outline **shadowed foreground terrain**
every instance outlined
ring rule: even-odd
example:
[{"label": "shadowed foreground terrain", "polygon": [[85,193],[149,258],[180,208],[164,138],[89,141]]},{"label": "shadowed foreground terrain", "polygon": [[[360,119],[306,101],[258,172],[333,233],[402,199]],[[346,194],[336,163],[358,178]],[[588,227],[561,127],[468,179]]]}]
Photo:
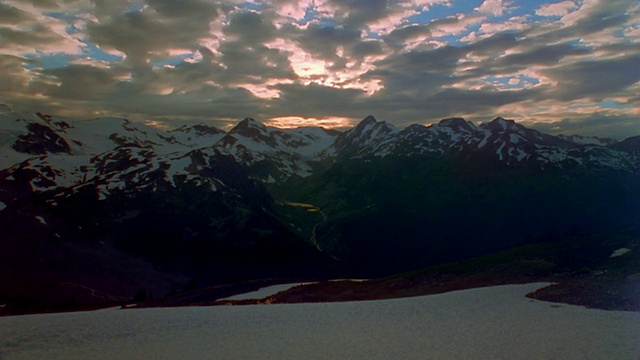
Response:
[{"label": "shadowed foreground terrain", "polygon": [[[534,244],[475,259],[431,267],[418,271],[365,281],[323,281],[308,285],[298,286],[263,299],[239,300],[220,300],[232,294],[249,291],[279,282],[277,280],[244,284],[244,286],[233,289],[226,287],[213,287],[140,304],[139,307],[237,304],[335,302],[398,298],[443,293],[457,290],[505,284],[519,284],[544,281],[554,284],[527,295],[536,299],[610,310],[640,311],[640,244],[637,229],[617,232],[576,238],[568,242]],[[631,250],[622,255],[610,257],[614,251],[622,248]],[[585,241],[593,245],[585,248]]]}]

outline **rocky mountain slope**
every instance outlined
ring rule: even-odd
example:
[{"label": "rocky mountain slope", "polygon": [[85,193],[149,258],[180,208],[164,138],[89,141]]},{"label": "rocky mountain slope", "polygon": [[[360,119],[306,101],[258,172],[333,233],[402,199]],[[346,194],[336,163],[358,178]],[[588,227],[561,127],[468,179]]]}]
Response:
[{"label": "rocky mountain slope", "polygon": [[227,132],[205,125],[185,126],[169,132],[115,118],[72,120],[41,114],[17,114],[5,109],[0,112],[0,246],[0,302],[36,307],[110,302],[148,293],[159,295],[192,287],[274,277],[376,276],[485,254],[529,243],[556,241],[575,235],[636,226],[640,209],[639,152],[637,137],[621,141],[550,136],[502,118],[477,126],[462,119],[447,119],[431,126],[413,125],[401,130],[370,116],[345,133],[317,128],[277,129],[248,118]]}]

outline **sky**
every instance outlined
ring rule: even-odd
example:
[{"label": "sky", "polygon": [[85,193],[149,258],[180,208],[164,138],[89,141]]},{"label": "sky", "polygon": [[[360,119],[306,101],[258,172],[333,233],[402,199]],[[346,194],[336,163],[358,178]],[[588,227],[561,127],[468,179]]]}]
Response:
[{"label": "sky", "polygon": [[487,122],[499,115],[549,133],[580,134],[620,138],[640,134],[640,3],[636,0],[572,0],[550,1],[508,0],[276,0],[272,1],[148,0],[0,0],[0,102],[19,112],[42,112],[83,119],[104,116],[122,117],[169,129],[187,123],[208,123],[225,129],[247,116],[268,124],[281,127],[310,126],[345,128],[370,115],[401,128],[413,123],[428,124],[449,117],[461,117],[474,122]]}]

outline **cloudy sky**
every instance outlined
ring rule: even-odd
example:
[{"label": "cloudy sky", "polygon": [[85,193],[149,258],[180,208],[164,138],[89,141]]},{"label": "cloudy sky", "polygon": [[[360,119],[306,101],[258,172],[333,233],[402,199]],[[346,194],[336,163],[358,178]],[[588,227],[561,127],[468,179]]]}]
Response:
[{"label": "cloudy sky", "polygon": [[0,101],[19,111],[39,111],[73,117],[120,116],[161,126],[174,126],[181,122],[210,122],[223,128],[248,115],[274,126],[317,125],[328,127],[346,127],[371,114],[400,128],[412,123],[429,123],[457,115],[479,123],[500,115],[552,133],[574,133],[619,137],[640,134],[640,3],[636,0],[576,0],[556,1],[504,0],[276,0],[272,1],[154,0],[0,0]]}]

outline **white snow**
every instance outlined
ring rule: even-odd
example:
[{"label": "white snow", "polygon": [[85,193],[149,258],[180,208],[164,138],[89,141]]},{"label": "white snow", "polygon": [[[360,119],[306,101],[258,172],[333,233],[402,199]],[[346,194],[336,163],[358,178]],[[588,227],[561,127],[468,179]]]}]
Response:
[{"label": "white snow", "polygon": [[593,136],[569,135],[559,135],[558,137],[577,144],[587,145],[591,145],[606,146],[611,144],[615,142],[615,140],[605,138],[601,138]]},{"label": "white snow", "polygon": [[275,183],[276,181],[271,174],[269,174],[265,182],[271,184]]},{"label": "white snow", "polygon": [[35,216],[35,220],[36,218],[42,225],[46,225],[47,223],[44,218],[45,217],[39,216]]},{"label": "white snow", "polygon": [[[315,157],[323,151],[329,148],[334,143],[336,135],[332,134],[321,128],[313,127],[301,127],[294,129],[281,129],[280,132],[287,134],[293,137],[292,139],[285,142],[287,147],[304,157]],[[302,144],[296,147],[292,144]]]},{"label": "white snow", "polygon": [[524,151],[523,150],[518,148],[519,149],[516,149],[517,154],[513,156],[515,156],[517,160],[518,161],[520,161],[529,155]]},{"label": "white snow", "polygon": [[636,359],[640,353],[640,313],[597,310],[562,304],[554,304],[528,299],[524,295],[547,284],[539,283],[482,288],[429,296],[378,301],[284,305],[226,306],[103,311],[5,317],[0,318],[0,335],[3,358],[12,359],[316,359],[584,359]]},{"label": "white snow", "polygon": [[0,201],[0,211],[4,210],[7,206],[5,203]]},{"label": "white snow", "polygon": [[513,133],[509,135],[510,142],[514,144],[515,144],[519,143],[522,138],[520,135]]},{"label": "white snow", "polygon": [[490,133],[485,131],[484,133],[483,131],[483,136],[482,140],[478,143],[477,148],[482,148],[486,145],[491,134]]},{"label": "white snow", "polygon": [[505,144],[503,141],[497,150],[496,149],[496,153],[498,156],[500,161],[504,160],[503,159],[503,156],[502,151],[505,145]]},{"label": "white snow", "polygon": [[625,248],[621,248],[612,252],[612,254],[608,257],[610,258],[614,258],[622,256],[631,252],[631,249]]},{"label": "white snow", "polygon": [[298,283],[282,284],[265,287],[252,292],[235,295],[221,300],[233,300],[262,299],[276,294],[280,292],[285,291],[297,286],[301,285],[312,284],[308,282],[303,283]]}]

